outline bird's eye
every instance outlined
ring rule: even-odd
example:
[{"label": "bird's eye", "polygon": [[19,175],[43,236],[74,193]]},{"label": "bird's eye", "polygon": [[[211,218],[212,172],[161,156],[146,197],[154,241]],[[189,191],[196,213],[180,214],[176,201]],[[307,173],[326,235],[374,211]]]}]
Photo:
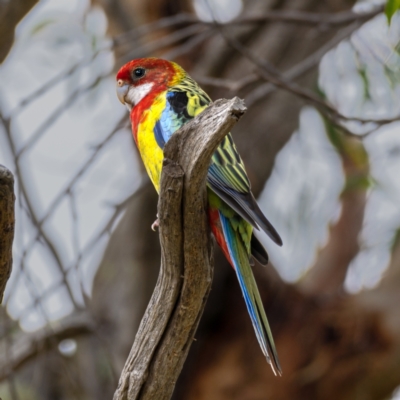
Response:
[{"label": "bird's eye", "polygon": [[136,78],[140,78],[144,76],[145,74],[145,69],[143,68],[138,68],[134,69],[133,73],[133,77]]}]

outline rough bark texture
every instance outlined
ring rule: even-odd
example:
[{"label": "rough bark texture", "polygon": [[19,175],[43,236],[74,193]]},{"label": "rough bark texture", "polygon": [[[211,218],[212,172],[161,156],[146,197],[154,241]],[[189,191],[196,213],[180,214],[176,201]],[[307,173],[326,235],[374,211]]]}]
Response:
[{"label": "rough bark texture", "polygon": [[0,304],[2,301],[6,284],[10,276],[12,268],[12,246],[14,235],[15,218],[14,213],[14,204],[15,200],[14,191],[14,179],[12,174],[8,169],[1,165],[0,166]]},{"label": "rough bark texture", "polygon": [[168,164],[163,171],[162,186],[166,206],[168,203],[168,214],[161,204],[159,209],[160,221],[160,236],[165,239],[163,243],[168,252],[162,252],[161,268],[158,281],[149,305],[138,331],[133,347],[124,368],[117,391],[113,399],[133,399],[140,398],[139,394],[147,380],[149,365],[153,357],[157,345],[160,341],[175,306],[182,284],[181,276],[183,272],[182,228],[181,199],[183,184],[183,171],[178,165]]},{"label": "rough bark texture", "polygon": [[170,398],[192,342],[210,290],[213,270],[213,258],[206,212],[205,181],[211,157],[220,142],[246,110],[243,104],[237,97],[230,101],[218,100],[204,112],[175,133],[164,148],[164,160],[160,191],[159,210],[161,247],[162,251],[160,275],[154,292],[141,324],[131,351],[121,376],[114,400],[154,399],[166,400]]}]

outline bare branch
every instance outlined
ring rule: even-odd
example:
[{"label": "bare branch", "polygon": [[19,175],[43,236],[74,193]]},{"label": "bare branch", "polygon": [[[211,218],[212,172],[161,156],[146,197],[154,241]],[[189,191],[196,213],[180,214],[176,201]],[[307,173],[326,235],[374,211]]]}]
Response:
[{"label": "bare branch", "polygon": [[[318,64],[324,55],[343,40],[349,37],[360,25],[358,22],[356,22],[342,29],[331,39],[313,53],[283,73],[282,78],[289,80],[294,80],[301,77],[318,65]],[[237,92],[250,84],[260,80],[259,74],[252,73],[239,80],[235,80],[207,77],[196,77],[196,81],[202,84],[227,89],[233,92]],[[258,86],[246,96],[246,103],[248,107],[264,98],[278,89],[274,84],[268,82]]]},{"label": "bare branch", "polygon": [[[295,95],[301,99],[315,106],[336,126],[341,128],[346,134],[360,138],[367,135],[357,135],[350,132],[347,128],[343,126],[343,122],[350,121],[357,121],[361,123],[374,123],[379,126],[391,123],[400,120],[400,115],[392,118],[376,119],[366,119],[355,117],[349,117],[342,114],[333,106],[310,90],[302,87],[296,83],[287,79],[283,76],[273,67],[267,62],[261,59],[249,50],[237,40],[220,29],[220,32],[230,46],[231,46],[255,65],[257,72],[262,79],[274,85]],[[370,131],[366,134],[370,134],[373,131]]]},{"label": "bare branch", "polygon": [[[21,169],[17,157],[16,146],[13,139],[11,131],[11,120],[4,117],[0,112],[0,120],[4,127],[6,134],[6,138],[10,147],[13,156],[16,161],[15,168],[15,172],[18,179],[19,187],[26,203],[31,218],[35,226],[38,226],[39,219],[36,213],[31,200],[28,194],[28,191],[24,180],[21,173]],[[73,295],[72,290],[68,283],[64,267],[59,254],[52,240],[44,231],[41,227],[39,227],[40,235],[48,247],[50,253],[54,259],[59,270],[63,277],[63,281],[67,290],[69,296],[76,309],[78,305]]]},{"label": "bare branch", "polygon": [[[288,80],[296,79],[302,76],[318,65],[324,55],[343,40],[349,37],[354,31],[360,27],[361,22],[358,20],[350,25],[342,29],[330,40],[313,53],[284,73],[282,77]],[[220,87],[231,91],[236,92],[243,88],[247,85],[260,79],[259,75],[255,73],[251,73],[240,80],[234,80],[208,77],[196,77],[196,80],[202,84],[211,86]],[[275,91],[278,88],[270,82],[257,86],[250,94],[246,96],[246,103],[248,107]],[[339,14],[348,14],[347,12]]]},{"label": "bare branch", "polygon": [[195,76],[196,81],[201,84],[215,87],[227,89],[233,92],[237,92],[249,84],[253,83],[260,79],[258,75],[254,73],[250,73],[250,74],[239,80],[234,80],[228,79],[218,78],[203,76]]},{"label": "bare branch", "polygon": [[[63,199],[71,193],[76,184],[82,176],[97,158],[102,149],[106,146],[116,133],[126,125],[127,119],[125,115],[119,120],[114,128],[104,140],[93,148],[93,152],[64,188],[49,206],[44,216],[40,218],[37,216],[29,197],[27,195],[25,180],[21,174],[19,162],[19,154],[17,154],[15,145],[12,138],[11,129],[10,125],[11,121],[0,114],[0,119],[6,131],[6,135],[13,155],[16,162],[16,172],[19,182],[19,186],[28,208],[28,212],[32,219],[37,232],[30,241],[26,244],[22,253],[21,264],[21,270],[25,271],[25,261],[29,253],[33,248],[36,242],[41,238],[44,240],[55,259],[57,266],[63,277],[63,283],[67,290],[69,296],[75,307],[79,308],[67,279],[67,275],[70,269],[63,264],[55,246],[52,241],[43,228],[43,225],[54,212]],[[36,290],[34,285],[28,285],[32,293],[34,300],[32,307],[40,305],[41,297],[34,294]],[[85,88],[80,92],[84,92],[89,88]],[[77,262],[79,262],[82,255],[80,255]],[[50,290],[55,290],[53,286]],[[30,308],[25,311],[29,312]],[[16,279],[15,284],[18,284]]]},{"label": "bare branch", "polygon": [[[226,26],[233,25],[256,24],[268,22],[281,22],[315,26],[330,27],[335,27],[345,25],[354,22],[364,22],[372,18],[383,11],[383,6],[378,6],[370,11],[363,13],[358,13],[351,11],[344,11],[336,13],[324,13],[308,12],[296,10],[277,10],[265,12],[261,15],[240,17],[224,24]],[[119,35],[113,39],[113,45],[116,46],[123,44],[133,39],[155,31],[167,28],[171,28],[177,25],[202,23],[201,24],[213,26],[214,22],[201,21],[195,15],[183,13],[163,18]]]},{"label": "bare branch", "polygon": [[220,142],[246,110],[242,102],[237,97],[232,100],[220,100],[214,103],[195,119],[185,125],[171,137],[164,150],[165,161],[162,174],[159,204],[160,234],[162,253],[161,269],[157,285],[142,321],[130,354],[123,370],[117,390],[114,395],[114,400],[153,399],[163,400],[171,397],[175,384],[189,350],[211,286],[213,257],[206,214],[205,180],[211,156]]},{"label": "bare branch", "polygon": [[[97,51],[92,54],[91,57],[83,61],[80,61],[72,66],[68,69],[62,71],[50,79],[39,88],[28,95],[12,110],[10,114],[10,118],[14,117],[17,114],[27,105],[32,102],[36,100],[62,80],[66,79],[74,74],[77,70],[82,69],[87,66],[95,60],[98,55],[105,51],[110,51],[110,48],[104,48]],[[96,81],[94,85],[86,89],[81,89],[82,93],[94,87],[98,82]],[[71,100],[67,100],[64,104],[68,105]],[[107,76],[99,76],[104,78]]]},{"label": "bare branch", "polygon": [[95,331],[94,323],[87,313],[78,313],[70,315],[59,321],[53,322],[44,328],[29,334],[24,332],[19,337],[14,340],[10,348],[6,348],[0,358],[0,381],[4,380],[31,360],[44,351],[56,347],[61,340],[74,337],[85,334],[92,333]]},{"label": "bare branch", "polygon": [[181,29],[171,33],[163,37],[146,44],[142,46],[136,47],[133,50],[122,56],[122,59],[128,61],[135,58],[142,57],[147,54],[150,54],[162,49],[169,48],[167,47],[172,46],[181,41],[204,33],[211,30],[212,28],[205,26],[201,23],[197,23]]},{"label": "bare branch", "polygon": [[[330,50],[351,35],[360,25],[356,22],[342,29],[331,39],[313,53],[283,73],[283,77],[288,80],[293,80],[301,77],[315,67],[316,67],[324,55]],[[266,96],[275,91],[277,87],[271,83],[265,83],[255,88],[246,98],[246,103],[249,107]],[[257,77],[259,79],[258,74]]]},{"label": "bare branch", "polygon": [[227,23],[224,25],[232,25],[253,23],[278,22],[292,23],[304,25],[314,25],[326,27],[335,26],[342,26],[357,21],[363,22],[372,18],[383,11],[383,6],[377,6],[373,10],[363,13],[358,13],[351,11],[345,11],[334,13],[319,13],[294,10],[287,10],[283,11],[279,10],[275,11],[270,11],[259,16],[242,17]]},{"label": "bare branch", "polygon": [[[77,87],[68,97],[65,101],[52,112],[30,136],[23,147],[16,153],[16,161],[27,151],[38,142],[38,141],[58,119],[62,116],[64,111],[70,107],[74,102],[78,100],[80,96],[90,91],[96,87],[103,79],[111,74],[99,75],[92,83],[85,87]],[[12,114],[9,118],[10,120],[16,115]],[[19,109],[15,111],[20,111]]]},{"label": "bare branch", "polygon": [[14,193],[14,179],[12,174],[8,169],[1,165],[0,166],[0,303],[2,302],[4,291],[12,269],[12,246],[14,235],[15,218],[14,211],[15,196]]},{"label": "bare branch", "polygon": [[137,38],[161,29],[169,28],[186,23],[196,23],[200,21],[192,15],[185,13],[180,13],[175,15],[162,18],[144,25],[138,27],[132,30],[122,33],[118,35],[113,38],[113,46],[117,46],[129,42],[133,38],[137,39]]},{"label": "bare branch", "polygon": [[197,46],[198,46],[204,42],[208,39],[214,34],[214,30],[207,30],[200,33],[190,38],[185,42],[181,45],[168,51],[167,53],[163,54],[163,58],[171,60],[175,59],[195,50]]}]

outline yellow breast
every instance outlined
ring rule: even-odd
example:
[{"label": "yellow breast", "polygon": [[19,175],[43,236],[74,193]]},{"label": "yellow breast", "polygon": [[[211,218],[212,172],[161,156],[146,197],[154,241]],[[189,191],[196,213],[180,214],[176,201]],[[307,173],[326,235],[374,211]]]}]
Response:
[{"label": "yellow breast", "polygon": [[166,98],[165,93],[161,93],[155,100],[150,108],[144,111],[138,125],[137,136],[137,144],[143,161],[148,174],[156,189],[159,193],[161,172],[163,159],[163,150],[158,145],[155,138],[154,129],[157,122],[160,118],[166,104]]}]

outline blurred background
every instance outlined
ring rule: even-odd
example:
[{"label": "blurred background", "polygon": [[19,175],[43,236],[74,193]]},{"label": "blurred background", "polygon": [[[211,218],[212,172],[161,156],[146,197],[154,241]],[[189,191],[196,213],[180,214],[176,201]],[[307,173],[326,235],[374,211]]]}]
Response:
[{"label": "blurred background", "polygon": [[116,99],[114,74],[125,62],[137,57],[154,56],[175,60],[214,98],[244,97],[249,110],[232,132],[261,207],[284,239],[282,249],[260,235],[272,259],[267,268],[254,267],[283,368],[283,378],[275,378],[259,348],[234,274],[217,248],[214,282],[207,306],[173,397],[177,400],[262,400],[266,399],[367,400],[400,398],[400,301],[400,13],[393,14],[390,25],[382,2],[339,0],[105,0],[17,0],[0,4],[0,161],[14,173],[16,181],[16,225],[13,269],[0,313],[0,397],[4,400],[92,400],[111,399],[138,326],[156,282],[160,263],[159,236],[149,228],[156,216],[157,196],[146,175],[132,139],[126,110]]}]

